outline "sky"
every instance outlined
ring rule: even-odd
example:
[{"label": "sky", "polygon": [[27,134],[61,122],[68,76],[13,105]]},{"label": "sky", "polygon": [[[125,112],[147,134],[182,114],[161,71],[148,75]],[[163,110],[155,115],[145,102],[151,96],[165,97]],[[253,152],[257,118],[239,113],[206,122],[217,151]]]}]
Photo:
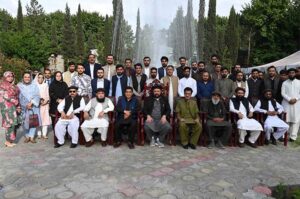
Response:
[{"label": "sky", "polygon": [[[141,14],[141,24],[142,26],[147,23],[149,24],[158,26],[160,28],[167,28],[176,14],[176,12],[179,6],[183,7],[185,14],[188,0],[123,0],[124,14],[125,19],[127,20],[134,30],[136,26],[136,14],[139,7]],[[48,13],[58,10],[64,11],[67,2],[72,14],[76,14],[79,3],[81,6],[82,10],[93,12],[98,12],[102,15],[112,15],[112,0],[37,0],[43,7],[47,14]],[[243,9],[243,7],[246,3],[250,3],[251,0],[217,0],[217,14],[221,16],[228,16],[232,5],[238,12]],[[18,0],[0,0],[0,8],[5,9],[15,17],[17,13]],[[194,17],[197,18],[198,16],[199,4],[199,0],[193,0],[193,9]],[[22,5],[23,9],[23,14],[26,14],[26,10],[25,6],[29,4],[30,0],[21,0]],[[207,9],[209,0],[206,0],[206,16],[207,14]]]}]

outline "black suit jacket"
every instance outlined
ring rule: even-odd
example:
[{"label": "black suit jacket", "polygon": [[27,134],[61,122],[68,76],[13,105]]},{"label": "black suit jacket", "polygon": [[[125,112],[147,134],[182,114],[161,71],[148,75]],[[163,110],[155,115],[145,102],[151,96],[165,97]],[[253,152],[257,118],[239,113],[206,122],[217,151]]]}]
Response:
[{"label": "black suit jacket", "polygon": [[[97,84],[97,79],[99,78],[95,78],[91,81],[92,91],[92,96],[94,97],[96,96]],[[107,96],[109,95],[110,85],[110,81],[106,79],[104,79],[104,83],[105,95]]]},{"label": "black suit jacket", "polygon": [[165,70],[167,70],[163,67],[159,67],[161,68],[158,68],[158,71],[159,79],[163,78],[165,76],[164,73],[165,75]]},{"label": "black suit jacket", "polygon": [[[144,89],[144,86],[147,80],[147,76],[144,74],[142,74],[140,84],[141,91],[145,90]],[[132,77],[132,81],[133,87],[137,92],[138,89],[138,82],[136,76],[137,75],[133,75]]]},{"label": "black suit jacket", "polygon": [[[118,79],[117,75],[113,75],[115,76],[112,76],[112,96],[115,96],[116,92],[117,83]],[[124,96],[126,85],[127,87],[127,81],[128,79],[126,75],[124,73],[122,77],[121,76],[121,81],[122,93]]]},{"label": "black suit jacket", "polygon": [[[89,75],[91,78],[91,72],[89,63],[88,63],[84,65],[85,71],[84,73],[87,75]],[[101,68],[101,65],[97,63],[95,63],[94,66],[94,71],[93,72],[94,76],[92,77],[96,78],[97,76],[97,70]]]},{"label": "black suit jacket", "polygon": [[177,77],[180,79],[184,77],[183,72],[183,68],[185,67],[181,66],[176,69],[177,71]]},{"label": "black suit jacket", "polygon": [[[152,96],[150,96],[145,99],[143,113],[145,118],[148,116],[146,115],[151,115],[154,107],[154,100],[157,100]],[[159,100],[160,100],[161,108],[161,115],[166,115],[166,116],[169,120],[171,109],[170,111],[170,106],[167,98],[162,96],[161,96]]]}]

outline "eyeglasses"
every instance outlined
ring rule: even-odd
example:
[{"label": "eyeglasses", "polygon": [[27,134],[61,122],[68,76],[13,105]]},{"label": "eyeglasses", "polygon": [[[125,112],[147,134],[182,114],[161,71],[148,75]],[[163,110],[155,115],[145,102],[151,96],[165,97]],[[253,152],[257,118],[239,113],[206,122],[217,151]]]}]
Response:
[{"label": "eyeglasses", "polygon": [[69,93],[76,93],[78,91],[72,90],[70,90]]}]

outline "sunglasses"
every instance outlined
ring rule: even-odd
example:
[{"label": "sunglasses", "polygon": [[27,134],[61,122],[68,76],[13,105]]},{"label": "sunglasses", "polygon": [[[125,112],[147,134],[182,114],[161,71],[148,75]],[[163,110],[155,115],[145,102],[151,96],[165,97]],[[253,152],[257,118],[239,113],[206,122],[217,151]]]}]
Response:
[{"label": "sunglasses", "polygon": [[78,91],[74,90],[70,90],[69,93],[76,93]]}]

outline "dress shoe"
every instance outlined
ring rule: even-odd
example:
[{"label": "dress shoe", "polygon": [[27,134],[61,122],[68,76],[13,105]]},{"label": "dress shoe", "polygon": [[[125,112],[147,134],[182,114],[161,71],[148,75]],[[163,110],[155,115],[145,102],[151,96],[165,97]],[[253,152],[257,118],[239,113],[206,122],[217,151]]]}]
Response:
[{"label": "dress shoe", "polygon": [[70,146],[70,148],[76,148],[77,146],[77,144],[73,144],[73,142]]},{"label": "dress shoe", "polygon": [[48,136],[42,136],[43,139],[48,139]]},{"label": "dress shoe", "polygon": [[269,145],[270,141],[266,139],[265,141],[265,145]]},{"label": "dress shoe", "polygon": [[86,148],[87,147],[91,147],[94,143],[92,140],[85,143]]},{"label": "dress shoe", "polygon": [[134,144],[129,142],[128,145],[129,149],[134,149],[135,148]]},{"label": "dress shoe", "polygon": [[295,142],[295,140],[294,140],[290,138],[289,137],[289,142]]},{"label": "dress shoe", "polygon": [[117,142],[115,143],[114,143],[113,147],[116,148],[120,147],[122,143],[121,142]]},{"label": "dress shoe", "polygon": [[189,147],[194,150],[196,149],[196,146],[192,144],[189,144]]},{"label": "dress shoe", "polygon": [[240,148],[244,148],[245,146],[245,144],[244,143],[240,143],[239,141],[238,145]]},{"label": "dress shoe", "polygon": [[182,145],[182,146],[184,149],[188,149],[189,145],[187,143],[186,145]]},{"label": "dress shoe", "polygon": [[282,137],[278,139],[279,140],[277,141],[284,142],[284,137],[283,139]]},{"label": "dress shoe", "polygon": [[271,140],[273,145],[277,145],[277,142],[274,136],[273,137],[273,133],[271,136]]},{"label": "dress shoe", "polygon": [[249,142],[249,146],[251,146],[253,148],[257,148],[257,147],[256,143],[253,143]]},{"label": "dress shoe", "polygon": [[64,145],[62,144],[56,143],[54,147],[54,148],[58,148]]},{"label": "dress shoe", "polygon": [[107,142],[105,141],[101,141],[101,143],[102,147],[106,147],[107,146]]}]

